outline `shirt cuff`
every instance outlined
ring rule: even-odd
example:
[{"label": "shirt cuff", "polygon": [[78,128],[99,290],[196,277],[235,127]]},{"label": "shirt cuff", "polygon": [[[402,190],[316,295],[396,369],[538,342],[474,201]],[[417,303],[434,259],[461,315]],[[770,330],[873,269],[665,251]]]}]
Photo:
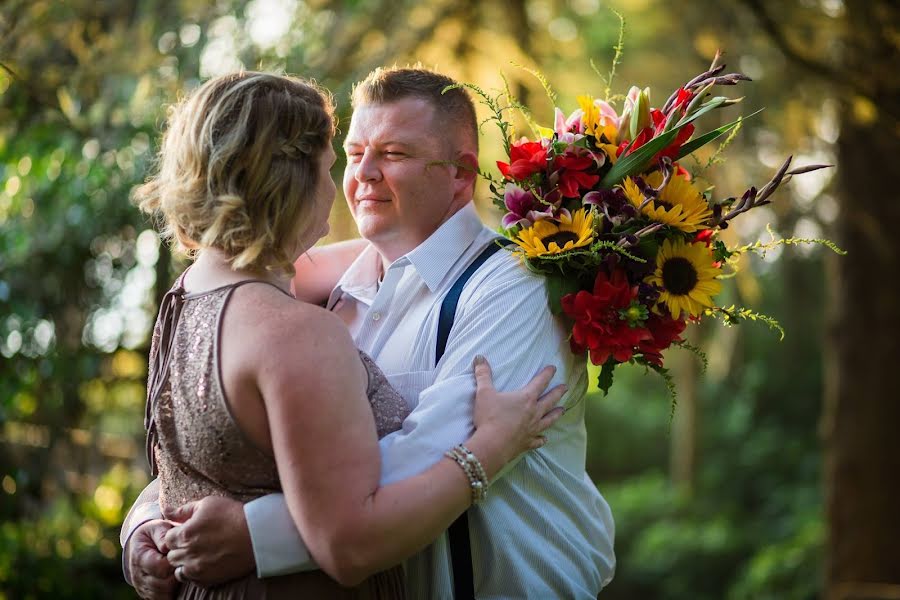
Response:
[{"label": "shirt cuff", "polygon": [[128,552],[128,544],[135,531],[142,525],[152,520],[161,519],[162,515],[158,502],[151,502],[133,507],[133,513],[129,516],[130,528],[122,538],[122,568],[124,577],[127,583],[133,586],[127,560]]},{"label": "shirt cuff", "polygon": [[244,511],[251,539],[257,570],[257,576],[262,578],[319,569],[303,541],[290,514],[283,494],[270,494],[244,504]]}]

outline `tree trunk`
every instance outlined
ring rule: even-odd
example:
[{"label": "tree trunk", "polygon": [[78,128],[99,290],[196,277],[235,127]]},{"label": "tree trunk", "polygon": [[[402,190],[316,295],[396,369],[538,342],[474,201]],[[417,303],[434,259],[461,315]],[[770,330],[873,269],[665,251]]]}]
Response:
[{"label": "tree trunk", "polygon": [[[676,371],[678,384],[678,402],[673,417],[670,446],[670,479],[673,485],[679,492],[689,496],[693,495],[698,463],[698,441],[699,437],[698,420],[699,415],[698,402],[699,359],[687,350],[678,350],[667,355],[678,359],[674,367]],[[685,336],[691,344],[697,345],[698,327],[690,327]]]},{"label": "tree trunk", "polygon": [[896,23],[898,10],[886,2],[846,3],[848,31],[852,32],[848,45],[846,72],[867,73],[873,93],[868,98],[877,110],[873,113],[860,97],[846,98],[837,150],[837,190],[841,211],[837,223],[837,242],[850,253],[830,260],[832,306],[827,339],[825,408],[822,425],[825,448],[825,477],[828,536],[825,576],[827,600],[862,598],[900,598],[900,509],[900,394],[892,373],[900,352],[900,200],[895,182],[900,148],[896,115],[900,106],[900,90],[895,69],[896,51],[889,39],[890,22]]}]

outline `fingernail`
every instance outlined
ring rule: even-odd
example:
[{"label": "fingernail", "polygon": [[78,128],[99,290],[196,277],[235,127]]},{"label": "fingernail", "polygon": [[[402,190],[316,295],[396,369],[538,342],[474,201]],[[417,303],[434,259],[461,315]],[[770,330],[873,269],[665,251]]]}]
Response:
[{"label": "fingernail", "polygon": [[476,367],[484,363],[486,360],[484,356],[479,354],[480,355],[476,355],[473,361],[473,367]]}]

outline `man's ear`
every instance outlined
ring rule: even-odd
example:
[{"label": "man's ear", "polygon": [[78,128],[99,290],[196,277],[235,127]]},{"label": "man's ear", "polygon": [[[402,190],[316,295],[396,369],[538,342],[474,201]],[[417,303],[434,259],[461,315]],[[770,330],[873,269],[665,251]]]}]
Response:
[{"label": "man's ear", "polygon": [[457,194],[465,192],[470,189],[474,189],[474,183],[477,176],[478,166],[478,160],[477,155],[473,152],[467,152],[463,151],[458,154],[455,160],[454,191]]}]

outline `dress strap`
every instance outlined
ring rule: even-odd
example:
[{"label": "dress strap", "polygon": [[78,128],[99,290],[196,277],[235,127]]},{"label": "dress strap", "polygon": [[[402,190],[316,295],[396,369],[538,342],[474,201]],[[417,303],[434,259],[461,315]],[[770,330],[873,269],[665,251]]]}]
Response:
[{"label": "dress strap", "polygon": [[255,283],[260,283],[264,284],[269,285],[286,295],[293,298],[294,296],[289,292],[280,287],[274,283],[265,280],[257,279],[247,279],[230,284],[224,287],[231,288],[230,294],[233,290],[246,284]]},{"label": "dress strap", "polygon": [[185,300],[185,290],[183,286],[183,282],[187,269],[172,288],[165,294],[161,303],[159,316],[157,322],[158,330],[155,342],[155,356],[150,357],[149,373],[147,386],[148,392],[148,398],[145,415],[145,428],[147,432],[146,445],[145,449],[150,467],[152,476],[157,476],[157,468],[155,456],[155,448],[158,438],[155,416],[155,408],[164,390],[167,382],[175,331]]}]

